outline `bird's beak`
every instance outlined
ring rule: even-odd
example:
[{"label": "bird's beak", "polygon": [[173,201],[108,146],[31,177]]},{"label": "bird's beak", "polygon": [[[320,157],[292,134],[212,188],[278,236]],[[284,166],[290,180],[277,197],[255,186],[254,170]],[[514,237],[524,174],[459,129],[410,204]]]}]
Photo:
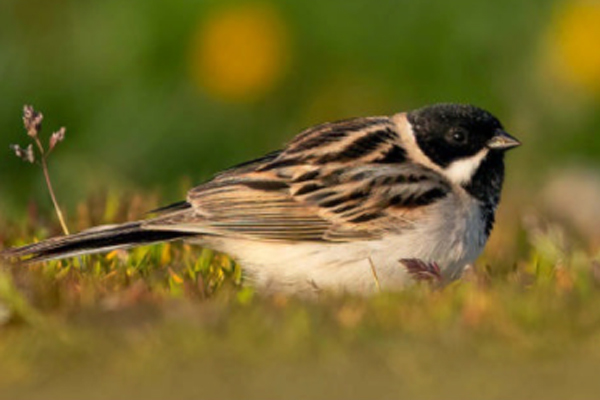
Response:
[{"label": "bird's beak", "polygon": [[487,142],[487,147],[494,150],[507,150],[521,145],[521,142],[509,134],[502,130],[497,130],[495,135]]}]

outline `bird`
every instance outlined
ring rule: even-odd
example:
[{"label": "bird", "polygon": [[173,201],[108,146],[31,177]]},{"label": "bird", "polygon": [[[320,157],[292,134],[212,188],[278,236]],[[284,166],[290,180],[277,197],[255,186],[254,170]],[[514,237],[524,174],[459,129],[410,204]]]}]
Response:
[{"label": "bird", "polygon": [[245,282],[266,293],[312,294],[324,291],[370,294],[383,290],[401,290],[413,281],[408,270],[415,261],[436,267],[445,281],[457,280],[466,266],[474,262],[482,251],[492,230],[504,180],[504,157],[506,151],[522,144],[506,132],[498,119],[487,110],[468,104],[439,103],[387,116],[362,117],[321,124],[302,131],[281,149],[222,171],[206,182],[189,190],[185,200],[155,210],[146,219],[115,225],[95,227],[76,234],[52,238],[36,243],[3,251],[2,257],[25,263],[67,258],[163,242],[184,241],[228,254],[241,265]]}]

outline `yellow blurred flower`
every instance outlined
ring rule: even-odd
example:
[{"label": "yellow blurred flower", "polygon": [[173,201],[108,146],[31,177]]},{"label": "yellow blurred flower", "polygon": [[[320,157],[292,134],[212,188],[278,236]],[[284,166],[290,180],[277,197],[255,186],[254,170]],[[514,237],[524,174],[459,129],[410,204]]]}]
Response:
[{"label": "yellow blurred flower", "polygon": [[566,3],[558,10],[551,32],[550,39],[551,46],[550,51],[554,62],[563,78],[571,83],[589,90],[600,91],[600,1],[594,0],[574,0]]},{"label": "yellow blurred flower", "polygon": [[191,73],[195,82],[212,96],[221,100],[233,102],[240,102],[256,100],[273,88],[283,75],[288,64],[289,44],[289,36],[282,16],[270,5],[252,3],[221,8],[201,20],[191,48]]}]

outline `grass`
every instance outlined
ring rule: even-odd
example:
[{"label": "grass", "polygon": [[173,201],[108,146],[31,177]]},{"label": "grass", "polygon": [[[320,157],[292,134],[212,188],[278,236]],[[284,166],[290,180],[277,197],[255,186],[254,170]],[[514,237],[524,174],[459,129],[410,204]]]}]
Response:
[{"label": "grass", "polygon": [[[462,280],[439,290],[422,283],[398,293],[383,293],[370,298],[326,294],[318,302],[280,296],[264,297],[243,285],[240,267],[221,254],[181,244],[168,244],[86,258],[85,265],[62,261],[29,266],[3,266],[0,275],[0,399],[212,398],[236,399],[293,398],[333,399],[340,398],[521,398],[596,398],[600,388],[595,371],[600,359],[600,266],[586,240],[572,240],[564,227],[528,221],[525,225],[508,214],[509,205],[500,217],[501,222],[481,262]],[[128,198],[98,195],[81,204],[70,225],[80,227],[135,218],[155,205],[151,195]],[[0,246],[16,245],[60,232],[58,223],[49,223],[32,211],[27,221],[0,221]]]}]

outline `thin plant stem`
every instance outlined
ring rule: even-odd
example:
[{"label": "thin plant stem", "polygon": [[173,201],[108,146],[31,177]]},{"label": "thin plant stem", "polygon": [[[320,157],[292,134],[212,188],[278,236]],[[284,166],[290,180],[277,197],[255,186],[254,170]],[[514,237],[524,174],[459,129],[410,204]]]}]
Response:
[{"label": "thin plant stem", "polygon": [[368,258],[370,265],[374,280],[377,291],[380,292],[381,290],[380,282],[379,280],[375,266],[371,258],[371,257]]},{"label": "thin plant stem", "polygon": [[60,223],[63,231],[66,236],[70,234],[61,210],[58,204],[53,188],[48,170],[47,161],[46,162],[47,155],[42,144],[36,136],[35,142],[42,156],[41,159],[41,164],[43,172],[50,196],[52,201]]}]

